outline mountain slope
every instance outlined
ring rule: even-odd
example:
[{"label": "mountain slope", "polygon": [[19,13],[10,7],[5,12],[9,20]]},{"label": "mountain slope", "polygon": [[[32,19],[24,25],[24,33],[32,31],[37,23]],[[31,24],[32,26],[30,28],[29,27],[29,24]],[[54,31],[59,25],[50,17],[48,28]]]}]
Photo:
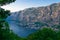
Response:
[{"label": "mountain slope", "polygon": [[39,28],[41,28],[43,26],[48,26],[59,25],[60,23],[60,3],[54,3],[54,4],[44,7],[37,7],[35,8],[31,7],[33,8],[28,8],[18,12],[14,12],[16,13],[11,16],[9,17],[13,18],[10,20],[15,20],[19,22],[17,23],[21,26],[25,27],[36,28],[34,27]]}]

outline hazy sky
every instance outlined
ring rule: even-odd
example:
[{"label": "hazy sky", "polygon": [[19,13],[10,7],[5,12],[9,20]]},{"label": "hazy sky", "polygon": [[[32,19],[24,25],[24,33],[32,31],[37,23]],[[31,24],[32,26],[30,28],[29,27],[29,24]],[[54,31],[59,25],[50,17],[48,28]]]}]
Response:
[{"label": "hazy sky", "polygon": [[2,8],[10,10],[12,12],[13,12],[25,9],[26,8],[34,7],[45,6],[49,5],[53,3],[57,3],[60,2],[60,0],[16,0],[15,2],[4,6],[2,6]]}]

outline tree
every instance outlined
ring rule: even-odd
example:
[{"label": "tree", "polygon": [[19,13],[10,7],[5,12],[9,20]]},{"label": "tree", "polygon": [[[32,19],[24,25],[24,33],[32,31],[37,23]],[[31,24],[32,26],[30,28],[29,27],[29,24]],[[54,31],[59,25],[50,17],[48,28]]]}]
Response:
[{"label": "tree", "polygon": [[24,38],[22,38],[13,33],[9,28],[8,21],[7,23],[5,19],[10,15],[10,11],[9,10],[5,10],[2,8],[1,7],[1,6],[9,4],[13,2],[15,2],[15,0],[0,0],[0,40],[27,40]]},{"label": "tree", "polygon": [[[29,35],[27,38],[28,40],[60,40],[60,37],[59,33],[54,31],[53,29],[49,28],[43,28],[42,30],[38,30],[38,31],[34,33]],[[58,33],[58,37],[57,35]],[[59,38],[59,39],[58,39],[58,38]]]},{"label": "tree", "polygon": [[10,40],[10,35],[9,37],[10,33],[9,26],[7,22],[4,20],[10,15],[10,11],[9,10],[5,10],[2,8],[1,7],[1,6],[14,2],[16,0],[0,0],[0,39],[3,40]]},{"label": "tree", "polygon": [[0,0],[0,6],[1,6],[11,3],[16,1],[14,0]]}]

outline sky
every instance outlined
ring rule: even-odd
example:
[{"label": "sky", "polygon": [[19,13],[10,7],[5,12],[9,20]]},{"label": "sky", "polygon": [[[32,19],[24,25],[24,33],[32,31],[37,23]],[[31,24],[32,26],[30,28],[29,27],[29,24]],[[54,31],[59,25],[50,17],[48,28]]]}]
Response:
[{"label": "sky", "polygon": [[16,0],[16,1],[7,5],[2,6],[2,8],[4,8],[6,10],[11,10],[9,11],[14,12],[26,9],[27,8],[36,7],[47,6],[54,3],[59,3],[60,1],[60,0]]}]

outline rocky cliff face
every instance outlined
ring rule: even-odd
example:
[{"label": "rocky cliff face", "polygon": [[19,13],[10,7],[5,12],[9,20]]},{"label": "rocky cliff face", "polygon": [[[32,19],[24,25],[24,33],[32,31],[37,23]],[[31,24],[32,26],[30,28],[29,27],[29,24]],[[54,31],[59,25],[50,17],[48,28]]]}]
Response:
[{"label": "rocky cliff face", "polygon": [[[32,8],[28,8],[18,12],[14,12],[16,13],[11,16],[12,18],[12,20],[16,20],[19,21],[19,25],[23,26],[24,27],[33,27],[31,28],[36,27],[48,26],[59,25],[60,23],[60,3],[54,3],[54,4],[44,7],[40,7]],[[16,16],[16,14],[17,14],[17,15]]]}]

